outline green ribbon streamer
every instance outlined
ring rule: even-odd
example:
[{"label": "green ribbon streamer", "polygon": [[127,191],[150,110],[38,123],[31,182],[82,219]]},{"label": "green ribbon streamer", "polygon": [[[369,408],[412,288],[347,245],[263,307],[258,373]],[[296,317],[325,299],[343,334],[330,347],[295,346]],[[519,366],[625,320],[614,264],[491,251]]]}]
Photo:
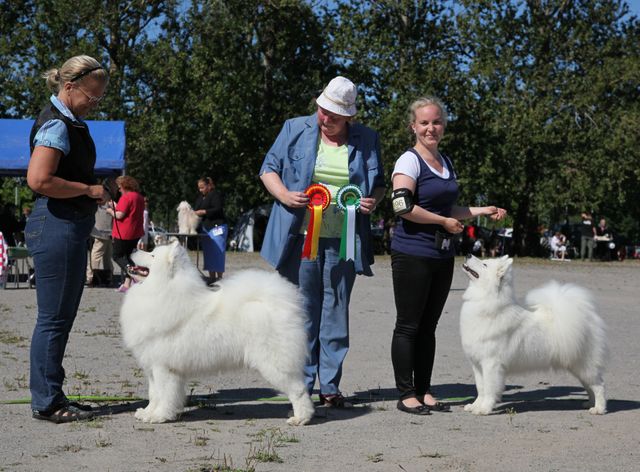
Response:
[{"label": "green ribbon streamer", "polygon": [[350,205],[354,205],[358,202],[358,198],[352,194],[348,194],[347,198],[345,199],[344,206],[345,207],[343,223],[341,231],[341,241],[339,253],[339,258],[342,260],[346,260],[347,244],[348,215],[348,211],[345,209]]}]

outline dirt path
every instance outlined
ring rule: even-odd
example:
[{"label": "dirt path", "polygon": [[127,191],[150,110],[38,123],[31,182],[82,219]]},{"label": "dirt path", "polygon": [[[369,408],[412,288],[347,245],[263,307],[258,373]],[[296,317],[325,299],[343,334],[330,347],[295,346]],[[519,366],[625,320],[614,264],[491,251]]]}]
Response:
[{"label": "dirt path", "polygon": [[[375,266],[376,277],[357,279],[351,310],[351,349],[347,358],[341,386],[345,393],[357,396],[357,408],[341,412],[319,408],[313,425],[299,429],[284,424],[289,407],[260,377],[251,372],[197,379],[190,383],[194,404],[178,423],[145,426],[135,421],[132,412],[144,402],[101,403],[99,419],[85,424],[57,425],[31,419],[28,405],[0,405],[0,471],[251,471],[442,471],[637,471],[640,447],[640,404],[638,397],[640,362],[639,338],[640,264],[636,261],[603,264],[520,261],[515,262],[515,283],[518,296],[551,277],[584,285],[594,292],[608,326],[612,355],[607,375],[610,414],[594,418],[580,406],[586,395],[571,376],[551,373],[507,379],[508,389],[498,413],[478,418],[455,406],[452,413],[420,417],[403,414],[395,409],[396,396],[390,359],[390,340],[395,318],[388,257],[380,257]],[[68,394],[146,397],[146,384],[131,355],[123,349],[119,336],[118,311],[122,295],[108,289],[87,289],[69,343],[65,363]],[[0,291],[0,400],[28,399],[29,341],[35,318],[35,291],[26,289]],[[458,324],[461,296],[468,282],[458,269],[438,332],[438,347],[433,379],[436,393],[461,405],[475,394],[471,370],[461,351]],[[245,267],[266,267],[256,254],[230,254],[229,273]]]}]

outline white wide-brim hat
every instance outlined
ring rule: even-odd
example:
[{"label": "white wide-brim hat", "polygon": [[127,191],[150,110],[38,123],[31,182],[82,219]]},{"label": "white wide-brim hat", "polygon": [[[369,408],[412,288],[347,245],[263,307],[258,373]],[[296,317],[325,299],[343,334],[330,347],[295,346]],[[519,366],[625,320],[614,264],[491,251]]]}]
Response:
[{"label": "white wide-brim hat", "polygon": [[357,94],[356,86],[348,79],[342,76],[338,76],[331,80],[320,96],[316,100],[317,105],[324,109],[339,115],[351,117],[355,115],[357,111],[355,105]]}]

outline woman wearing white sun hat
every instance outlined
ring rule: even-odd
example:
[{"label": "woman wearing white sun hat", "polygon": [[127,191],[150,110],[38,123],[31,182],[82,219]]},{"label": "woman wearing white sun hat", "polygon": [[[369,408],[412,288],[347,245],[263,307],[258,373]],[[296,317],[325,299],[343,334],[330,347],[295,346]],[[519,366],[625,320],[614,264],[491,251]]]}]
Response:
[{"label": "woman wearing white sun hat", "polygon": [[[317,112],[312,115],[287,120],[265,158],[259,175],[266,188],[276,199],[270,217],[261,253],[263,257],[285,277],[300,287],[307,316],[306,324],[310,354],[305,370],[306,385],[311,394],[317,377],[319,384],[321,401],[324,405],[342,408],[350,406],[339,390],[343,362],[349,348],[348,329],[348,305],[356,274],[372,275],[373,252],[370,243],[370,215],[384,196],[385,189],[378,134],[369,128],[352,121],[356,113],[356,87],[349,79],[338,76],[331,81],[316,100]],[[344,258],[339,254],[344,217],[336,202],[337,190],[347,185],[354,185],[360,192],[359,209],[356,215],[353,258]],[[306,210],[311,200],[306,192],[313,183],[327,190],[326,209],[322,215],[319,237],[311,255],[306,252],[305,239],[311,212]]]}]

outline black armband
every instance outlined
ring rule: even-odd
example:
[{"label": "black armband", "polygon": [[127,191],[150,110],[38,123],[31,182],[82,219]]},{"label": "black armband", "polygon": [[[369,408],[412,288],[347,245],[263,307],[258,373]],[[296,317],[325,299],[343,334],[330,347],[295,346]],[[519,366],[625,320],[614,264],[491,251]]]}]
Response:
[{"label": "black armband", "polygon": [[414,205],[413,200],[413,193],[410,189],[406,188],[401,188],[393,190],[391,198],[392,198],[392,205],[394,214],[397,216],[407,213],[411,211]]}]

